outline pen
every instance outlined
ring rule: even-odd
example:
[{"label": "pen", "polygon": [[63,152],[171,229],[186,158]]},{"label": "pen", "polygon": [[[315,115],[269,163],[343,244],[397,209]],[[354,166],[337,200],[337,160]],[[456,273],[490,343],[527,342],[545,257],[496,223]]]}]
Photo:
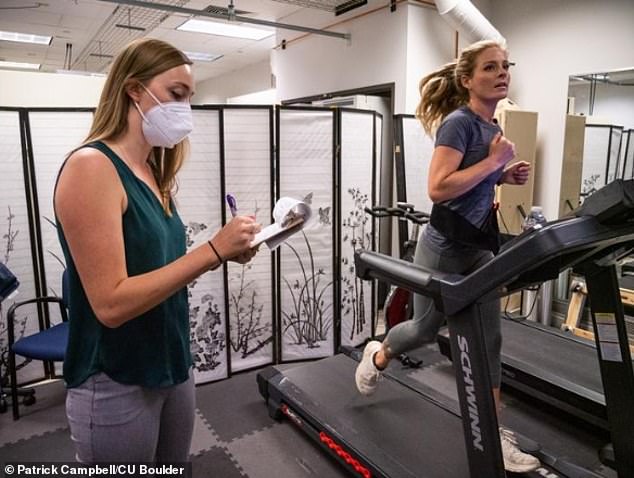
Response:
[{"label": "pen", "polygon": [[238,212],[237,209],[237,204],[236,200],[234,196],[230,194],[226,194],[226,200],[231,212],[232,216],[236,217]]}]

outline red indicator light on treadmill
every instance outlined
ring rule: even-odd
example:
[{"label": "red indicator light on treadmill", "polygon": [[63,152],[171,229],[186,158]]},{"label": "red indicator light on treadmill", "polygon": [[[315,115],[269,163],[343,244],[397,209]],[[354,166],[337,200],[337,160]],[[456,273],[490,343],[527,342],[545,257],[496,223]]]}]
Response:
[{"label": "red indicator light on treadmill", "polygon": [[347,464],[353,468],[358,474],[364,478],[371,478],[372,476],[370,470],[364,466],[329,436],[323,431],[319,433],[320,441],[325,444],[329,448]]}]

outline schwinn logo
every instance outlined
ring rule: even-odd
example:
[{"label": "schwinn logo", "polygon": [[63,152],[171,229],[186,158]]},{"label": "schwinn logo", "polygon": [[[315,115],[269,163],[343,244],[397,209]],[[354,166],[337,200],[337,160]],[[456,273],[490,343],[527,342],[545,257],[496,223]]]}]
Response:
[{"label": "schwinn logo", "polygon": [[481,451],[484,451],[479,423],[480,421],[478,412],[477,403],[472,375],[472,370],[467,339],[460,335],[457,335],[460,352],[460,362],[462,370],[467,398],[469,414],[471,421],[471,430],[473,441],[472,440],[473,447]]}]

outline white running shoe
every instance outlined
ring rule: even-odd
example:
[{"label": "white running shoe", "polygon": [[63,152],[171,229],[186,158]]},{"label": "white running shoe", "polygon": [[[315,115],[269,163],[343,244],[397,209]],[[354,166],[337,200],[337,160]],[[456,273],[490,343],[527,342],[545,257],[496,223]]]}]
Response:
[{"label": "white running shoe", "polygon": [[355,378],[357,388],[360,393],[365,396],[371,395],[375,392],[381,372],[374,364],[374,356],[381,348],[381,342],[375,341],[370,341],[366,346],[364,350],[362,359],[356,369]]},{"label": "white running shoe", "polygon": [[535,470],[540,467],[540,461],[535,457],[529,454],[523,452],[519,449],[517,440],[513,432],[500,426],[499,430],[505,470],[516,473],[524,473]]}]

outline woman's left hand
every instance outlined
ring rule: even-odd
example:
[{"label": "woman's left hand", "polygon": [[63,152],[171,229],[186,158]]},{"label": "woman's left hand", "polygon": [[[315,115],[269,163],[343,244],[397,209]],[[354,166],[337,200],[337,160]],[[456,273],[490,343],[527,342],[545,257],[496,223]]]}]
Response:
[{"label": "woman's left hand", "polygon": [[520,161],[513,164],[506,169],[504,171],[499,184],[522,185],[526,183],[529,177],[531,167],[530,163],[524,161]]}]

